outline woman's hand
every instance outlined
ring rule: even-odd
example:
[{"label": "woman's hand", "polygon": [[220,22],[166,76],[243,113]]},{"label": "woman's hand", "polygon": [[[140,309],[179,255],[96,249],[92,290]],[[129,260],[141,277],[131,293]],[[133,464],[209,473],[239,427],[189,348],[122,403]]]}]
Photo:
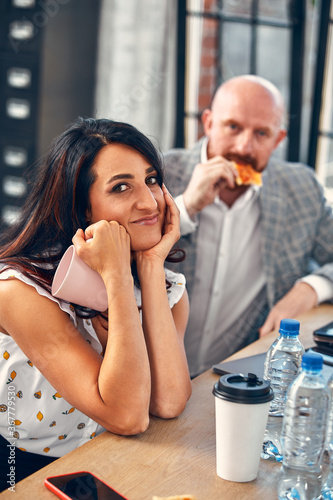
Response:
[{"label": "woman's hand", "polygon": [[79,229],[74,236],[72,240],[76,251],[79,257],[83,259],[85,263],[100,274],[104,280],[111,277],[116,279],[117,281],[121,280],[124,275],[128,276],[130,272],[130,262],[131,258],[130,249],[130,238],[124,227],[114,220],[110,222],[102,220],[87,227],[85,231]]},{"label": "woman's hand", "polygon": [[170,251],[174,245],[180,238],[180,227],[179,229],[180,220],[179,211],[177,206],[164,184],[162,185],[166,206],[164,224],[162,237],[158,244],[151,248],[145,251],[133,252],[133,256],[139,266],[142,261],[147,259],[152,260],[161,261],[163,264]]}]

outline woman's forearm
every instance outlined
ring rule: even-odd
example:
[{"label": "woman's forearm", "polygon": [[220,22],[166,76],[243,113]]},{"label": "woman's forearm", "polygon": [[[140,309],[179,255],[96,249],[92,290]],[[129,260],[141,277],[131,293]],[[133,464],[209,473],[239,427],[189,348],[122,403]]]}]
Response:
[{"label": "woman's forearm", "polygon": [[166,418],[171,418],[177,416],[183,411],[191,393],[191,385],[183,343],[183,331],[178,331],[169,304],[167,297],[164,268],[148,261],[146,264],[142,264],[140,275],[140,280],[142,296],[143,320],[143,327],[149,358],[151,374],[151,396],[150,411],[155,415]]},{"label": "woman's forearm", "polygon": [[130,284],[118,283],[116,289],[113,285],[108,287],[109,308],[108,335],[107,343],[98,379],[98,388],[101,398],[107,406],[111,407],[121,427],[122,431],[138,428],[139,433],[148,425],[150,393],[151,389],[149,361],[139,314],[133,291],[133,282]]}]

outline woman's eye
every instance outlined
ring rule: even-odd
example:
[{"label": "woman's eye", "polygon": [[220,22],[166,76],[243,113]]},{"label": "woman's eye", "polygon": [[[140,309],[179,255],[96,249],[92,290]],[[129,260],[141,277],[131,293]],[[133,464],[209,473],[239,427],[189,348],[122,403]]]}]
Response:
[{"label": "woman's eye", "polygon": [[114,192],[118,193],[126,191],[127,187],[127,185],[125,184],[119,184],[113,187],[112,192]]},{"label": "woman's eye", "polygon": [[148,178],[146,182],[147,182],[147,184],[153,185],[158,184],[158,180],[156,176],[152,176]]}]

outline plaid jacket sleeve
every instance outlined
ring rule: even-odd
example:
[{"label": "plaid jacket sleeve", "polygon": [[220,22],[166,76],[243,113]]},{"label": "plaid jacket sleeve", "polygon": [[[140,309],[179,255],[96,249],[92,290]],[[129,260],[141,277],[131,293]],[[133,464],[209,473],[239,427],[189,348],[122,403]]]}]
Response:
[{"label": "plaid jacket sleeve", "polygon": [[333,281],[333,218],[332,209],[325,200],[322,187],[317,181],[313,170],[305,165],[282,162],[272,162],[267,168],[263,176],[263,185],[260,198],[262,218],[262,250],[263,262],[267,278],[268,296],[271,306],[287,293],[297,280],[311,273],[321,275]]}]

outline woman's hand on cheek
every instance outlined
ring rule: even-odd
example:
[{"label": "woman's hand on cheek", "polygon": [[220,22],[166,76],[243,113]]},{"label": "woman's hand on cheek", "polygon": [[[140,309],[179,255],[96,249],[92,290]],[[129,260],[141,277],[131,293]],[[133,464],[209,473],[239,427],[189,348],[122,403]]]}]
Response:
[{"label": "woman's hand on cheek", "polygon": [[162,231],[162,238],[155,246],[147,250],[139,252],[133,252],[133,256],[139,265],[141,260],[146,258],[151,260],[153,259],[162,261],[163,263],[174,245],[179,239],[180,235],[179,220],[180,222],[179,210],[169,192],[163,184],[162,188],[166,204],[164,223]]},{"label": "woman's hand on cheek", "polygon": [[171,195],[163,183],[162,189],[166,203],[165,217],[164,224],[163,235],[162,239],[165,238],[171,243],[170,250],[173,246],[180,238],[180,213],[178,208],[176,204]]},{"label": "woman's hand on cheek", "polygon": [[79,229],[72,239],[77,253],[90,267],[98,272],[101,276],[113,274],[119,277],[124,269],[125,272],[130,271],[130,238],[125,228],[115,221],[109,221],[102,220],[87,227],[85,231]]}]

